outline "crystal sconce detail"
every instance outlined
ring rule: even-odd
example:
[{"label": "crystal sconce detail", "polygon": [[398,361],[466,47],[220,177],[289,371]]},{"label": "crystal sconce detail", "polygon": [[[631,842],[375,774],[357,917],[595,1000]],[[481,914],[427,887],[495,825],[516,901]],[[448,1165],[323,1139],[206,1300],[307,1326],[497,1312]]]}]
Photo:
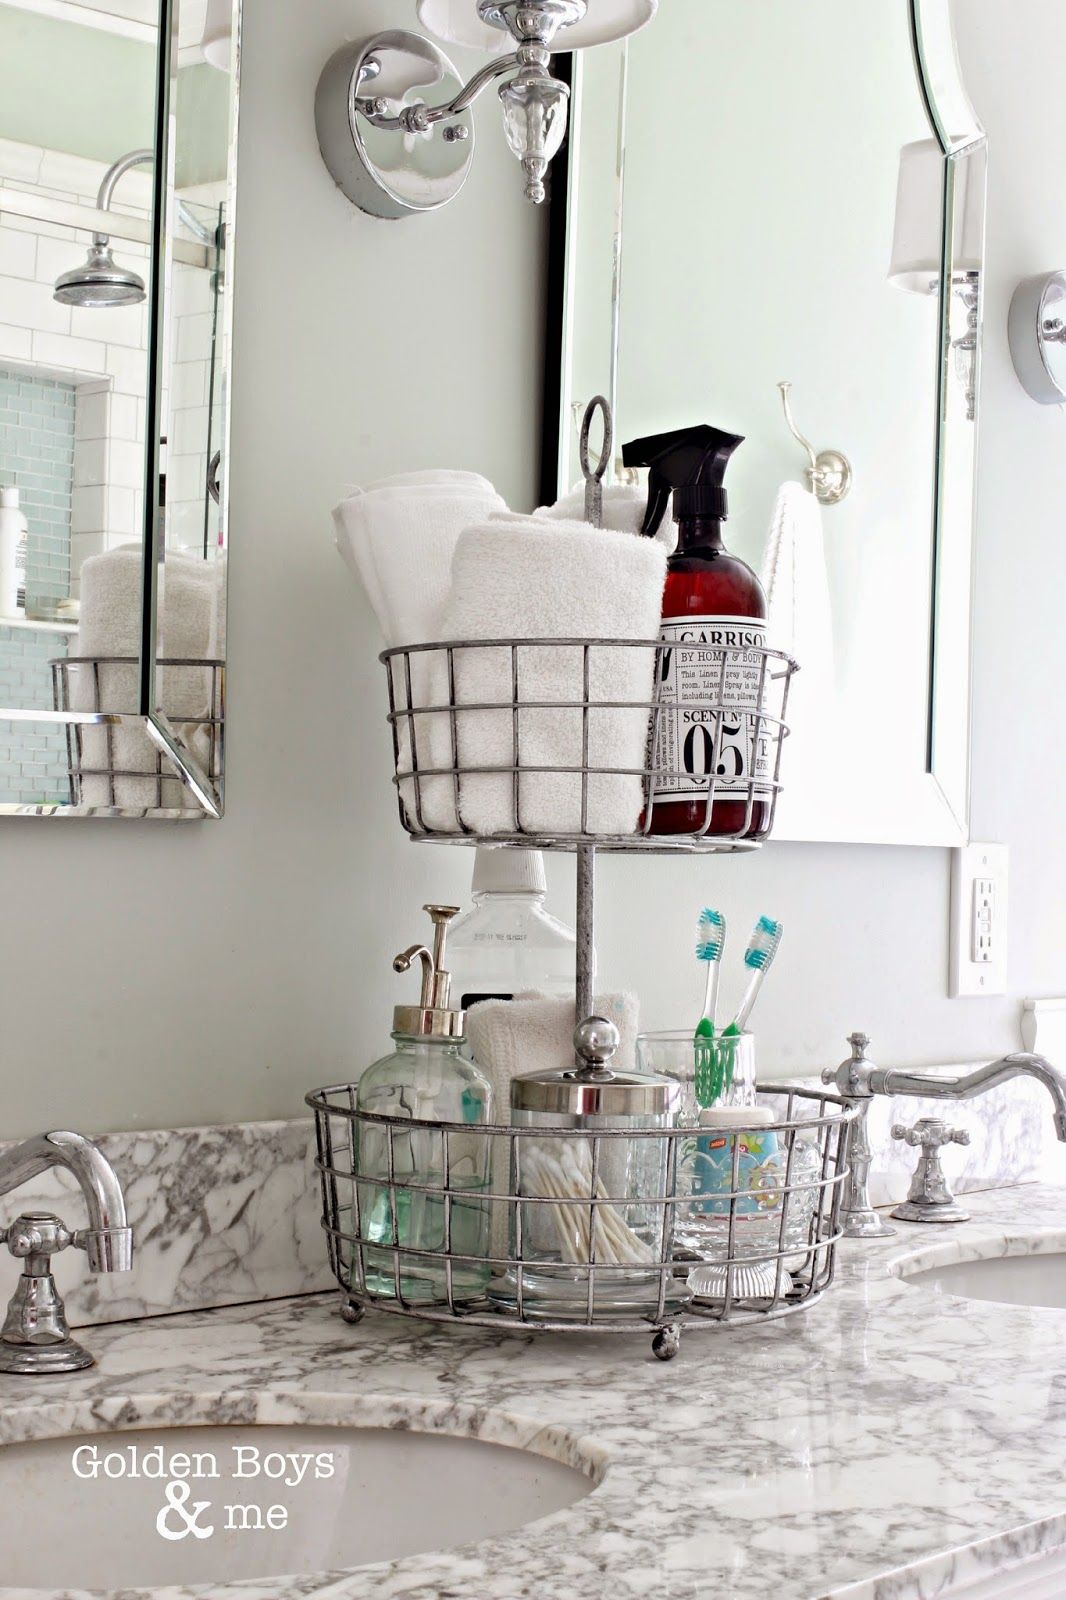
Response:
[{"label": "crystal sconce detail", "polygon": [[452,199],[464,185],[473,159],[474,133],[469,108],[486,87],[498,82],[505,136],[525,175],[527,198],[538,204],[546,198],[545,177],[566,135],[570,88],[551,72],[551,55],[618,40],[638,30],[655,16],[659,0],[419,0],[418,18],[442,42],[490,50],[491,60],[465,83],[434,40],[404,30],[391,30],[340,48],[325,66],[316,94],[316,123],[321,153],[338,186],[351,201],[372,215],[392,219],[437,209]]}]

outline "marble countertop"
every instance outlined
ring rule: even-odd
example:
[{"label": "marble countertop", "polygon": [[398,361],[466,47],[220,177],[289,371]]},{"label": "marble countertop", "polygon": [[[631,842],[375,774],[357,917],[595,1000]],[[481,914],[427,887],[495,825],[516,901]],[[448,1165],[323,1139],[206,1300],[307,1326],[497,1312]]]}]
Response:
[{"label": "marble countertop", "polygon": [[1013,1254],[1024,1249],[1066,1250],[1066,1191],[1035,1185],[967,1198],[974,1220],[952,1229],[901,1224],[894,1239],[842,1245],[839,1281],[819,1305],[775,1324],[723,1333],[689,1330],[675,1362],[657,1362],[646,1339],[517,1335],[408,1322],[372,1312],[355,1328],[341,1322],[333,1294],[95,1328],[87,1338],[99,1365],[84,1374],[45,1381],[0,1377],[0,1440],[11,1442],[81,1431],[192,1422],[325,1422],[452,1432],[535,1449],[585,1467],[602,1481],[577,1505],[503,1538],[351,1572],[166,1593],[268,1600],[330,1595],[330,1600],[643,1600],[654,1593],[675,1600],[909,1600],[943,1594],[1019,1558],[1066,1543],[1066,1312],[970,1302],[932,1294],[897,1277],[902,1259]]}]

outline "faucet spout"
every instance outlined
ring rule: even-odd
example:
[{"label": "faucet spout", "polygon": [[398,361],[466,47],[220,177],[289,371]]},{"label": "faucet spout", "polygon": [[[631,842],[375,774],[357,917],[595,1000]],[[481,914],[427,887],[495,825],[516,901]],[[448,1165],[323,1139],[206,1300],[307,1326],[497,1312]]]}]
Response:
[{"label": "faucet spout", "polygon": [[873,1093],[955,1100],[972,1098],[1018,1076],[1031,1076],[1044,1085],[1051,1096],[1056,1134],[1060,1141],[1066,1142],[1066,1077],[1041,1056],[1025,1052],[1008,1054],[994,1062],[953,1078],[900,1069],[876,1069],[870,1074],[869,1086]]},{"label": "faucet spout", "polygon": [[86,1250],[91,1269],[95,1272],[128,1271],[132,1264],[132,1231],[128,1225],[124,1196],[118,1177],[109,1161],[91,1141],[76,1132],[55,1131],[27,1139],[0,1157],[0,1195],[7,1194],[53,1167],[61,1167],[70,1172],[79,1184],[88,1212],[89,1228],[75,1234],[75,1243]]}]

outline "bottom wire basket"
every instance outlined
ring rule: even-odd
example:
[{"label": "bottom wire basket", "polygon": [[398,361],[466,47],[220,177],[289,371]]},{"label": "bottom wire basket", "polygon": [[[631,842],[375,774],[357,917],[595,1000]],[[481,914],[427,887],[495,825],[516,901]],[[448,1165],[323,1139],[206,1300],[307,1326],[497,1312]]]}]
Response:
[{"label": "bottom wire basket", "polygon": [[330,1263],[344,1296],[343,1315],[355,1323],[371,1305],[391,1314],[491,1327],[576,1332],[653,1333],[653,1350],[663,1360],[677,1354],[683,1327],[728,1328],[782,1317],[814,1304],[832,1284],[853,1112],[840,1097],[813,1089],[771,1084],[757,1090],[775,1120],[750,1130],[679,1126],[631,1129],[500,1127],[417,1121],[359,1111],[354,1084],[324,1088],[306,1096],[316,1118],[317,1158]]}]

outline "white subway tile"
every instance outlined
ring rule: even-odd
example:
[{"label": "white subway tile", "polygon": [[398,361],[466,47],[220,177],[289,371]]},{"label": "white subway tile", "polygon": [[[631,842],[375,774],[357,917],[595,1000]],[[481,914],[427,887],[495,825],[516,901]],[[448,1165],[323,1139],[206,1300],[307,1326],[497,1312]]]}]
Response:
[{"label": "white subway tile", "polygon": [[132,489],[110,485],[108,491],[107,514],[107,528],[110,541],[127,539],[140,534],[141,530],[136,513],[136,496]]},{"label": "white subway tile", "polygon": [[179,318],[176,328],[176,360],[180,362],[195,360],[205,361],[210,357],[213,323],[213,317],[208,313]]},{"label": "white subway tile", "polygon": [[75,486],[72,497],[71,534],[99,533],[108,527],[107,512],[107,490],[102,486]]},{"label": "white subway tile", "polygon": [[177,363],[173,369],[172,405],[176,410],[203,405],[207,400],[208,364],[201,361]]},{"label": "white subway tile", "polygon": [[27,330],[0,323],[0,357],[10,360],[29,361],[31,357],[31,333]]},{"label": "white subway tile", "polygon": [[33,359],[45,366],[88,374],[106,373],[105,361],[106,353],[104,345],[95,341],[58,334],[34,331],[32,337]]},{"label": "white subway tile", "polygon": [[76,487],[103,485],[109,481],[109,449],[108,442],[104,437],[90,440],[82,439],[75,442],[73,469],[73,482]]},{"label": "white subway tile", "polygon": [[146,348],[143,333],[143,322],[140,304],[126,306],[99,308],[75,307],[72,314],[71,332],[78,337],[104,339],[109,346],[114,345],[129,348]]},{"label": "white subway tile", "polygon": [[107,439],[110,431],[109,419],[111,396],[109,388],[95,385],[81,385],[76,392],[75,441]]},{"label": "white subway tile", "polygon": [[143,397],[147,390],[147,352],[130,350],[119,346],[108,346],[106,358],[106,371],[113,377],[116,392]]},{"label": "white subway tile", "polygon": [[114,393],[111,398],[109,435],[116,440],[135,441],[143,437],[143,428],[139,427],[144,406],[133,396]]},{"label": "white subway tile", "polygon": [[81,567],[86,559],[103,551],[105,547],[105,535],[102,529],[96,532],[72,533],[70,542],[71,550],[71,564],[72,592],[78,592],[74,586],[77,582]]},{"label": "white subway tile", "polygon": [[107,465],[107,482],[118,487],[135,489],[143,484],[145,467],[144,448],[135,442],[111,439]]},{"label": "white subway tile", "polygon": [[10,277],[34,278],[36,271],[37,241],[36,236],[8,228],[0,219],[0,273]]},{"label": "white subway tile", "polygon": [[192,408],[177,410],[172,414],[169,435],[170,446],[177,455],[202,455],[206,458],[206,446],[208,441],[209,411],[207,405]]},{"label": "white subway tile", "polygon": [[51,287],[28,278],[0,277],[0,320],[25,327],[34,332],[66,334],[71,330],[71,308],[54,300]]}]

